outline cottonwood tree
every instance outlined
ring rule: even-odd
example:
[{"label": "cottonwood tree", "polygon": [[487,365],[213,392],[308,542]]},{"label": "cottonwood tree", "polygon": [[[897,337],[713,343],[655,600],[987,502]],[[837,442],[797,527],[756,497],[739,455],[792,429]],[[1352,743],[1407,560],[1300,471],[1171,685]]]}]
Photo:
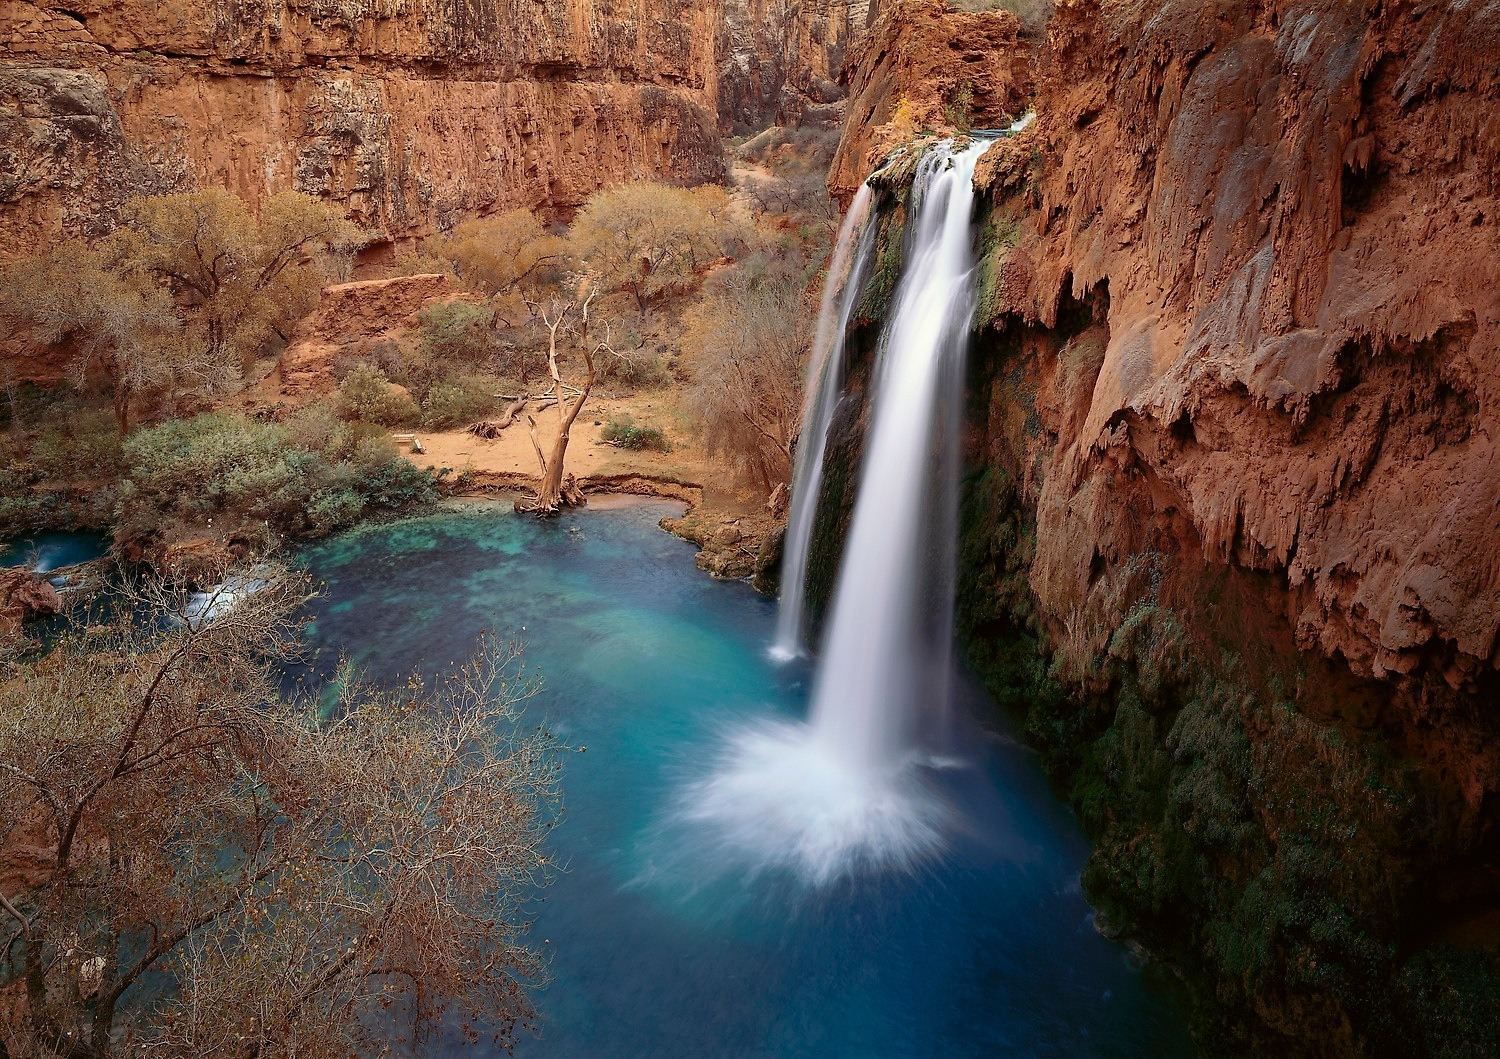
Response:
[{"label": "cottonwood tree", "polygon": [[122,433],[129,429],[132,407],[142,397],[195,384],[213,388],[223,379],[215,361],[182,342],[178,317],[166,292],[158,285],[138,275],[123,274],[108,267],[103,255],[79,241],[70,239],[40,253],[0,264],[0,325],[42,346],[63,345],[69,350],[69,368],[78,386],[100,379],[110,393],[116,421]]},{"label": "cottonwood tree", "polygon": [[[40,654],[0,668],[0,847],[9,866],[0,885],[0,1052],[29,1057],[194,1056],[318,1059],[365,1054],[396,1041],[421,1042],[439,1025],[460,1025],[476,1040],[482,1025],[503,1048],[534,1018],[526,987],[545,976],[544,962],[525,944],[526,906],[551,869],[544,839],[556,808],[556,761],[547,732],[517,727],[517,708],[531,688],[515,678],[513,649],[485,643],[471,662],[432,687],[416,678],[396,691],[371,688],[344,671],[331,706],[283,693],[272,663],[294,655],[306,580],[263,569],[237,578],[204,605],[162,620],[121,620],[80,630]],[[153,586],[132,602],[143,617],[169,608],[170,594]]]},{"label": "cottonwood tree", "polygon": [[574,219],[570,237],[575,255],[604,288],[629,294],[642,316],[667,296],[690,288],[704,266],[734,249],[743,235],[742,226],[733,217],[727,192],[715,186],[687,189],[651,182],[634,182],[603,191],[592,196]]},{"label": "cottonwood tree", "polygon": [[687,315],[684,348],[689,385],[684,407],[692,426],[710,452],[758,478],[768,492],[789,477],[800,419],[804,371],[809,355],[812,330],[806,276],[795,268],[754,263],[717,274],[710,282],[703,298]]},{"label": "cottonwood tree", "polygon": [[271,197],[254,210],[226,189],[214,189],[135,198],[122,211],[122,224],[106,245],[116,269],[125,275],[144,276],[165,283],[176,298],[188,337],[207,358],[235,368],[277,334],[285,339],[294,323],[313,309],[329,275],[333,256],[351,251],[363,242],[363,235],[336,207],[297,192],[284,192]]},{"label": "cottonwood tree", "polygon": [[[565,472],[565,460],[571,429],[589,396],[596,377],[596,358],[602,355],[620,357],[610,343],[610,325],[593,320],[591,312],[599,289],[586,281],[579,295],[573,299],[554,298],[535,308],[548,334],[548,370],[552,381],[556,426],[549,454],[544,453],[535,416],[527,416],[532,443],[541,467],[541,479],[536,498],[517,502],[517,509],[546,517],[556,514],[562,506],[583,506],[587,501],[571,475]],[[569,346],[584,363],[584,375],[581,385],[569,385],[563,378],[563,365]],[[591,325],[604,333],[597,339],[590,333]]]},{"label": "cottonwood tree", "polygon": [[502,318],[517,307],[535,303],[544,289],[556,285],[570,266],[570,249],[566,238],[551,234],[536,215],[527,210],[509,210],[493,216],[465,221],[448,233],[429,239],[425,251],[449,264],[467,289],[487,296]]}]

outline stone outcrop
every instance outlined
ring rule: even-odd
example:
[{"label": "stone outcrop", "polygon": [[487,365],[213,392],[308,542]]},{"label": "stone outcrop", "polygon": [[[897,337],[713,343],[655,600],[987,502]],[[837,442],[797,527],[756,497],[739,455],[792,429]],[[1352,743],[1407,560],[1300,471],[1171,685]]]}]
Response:
[{"label": "stone outcrop", "polygon": [[110,209],[128,194],[198,184],[222,185],[251,200],[288,187],[346,204],[352,217],[390,240],[416,235],[467,216],[523,205],[566,213],[602,185],[640,176],[691,183],[722,179],[726,167],[716,132],[717,64],[713,43],[721,16],[717,0],[634,0],[622,6],[583,0],[158,0],[5,0],[0,3],[0,235],[22,245],[64,229],[88,232],[108,224]]},{"label": "stone outcrop", "polygon": [[944,0],[909,0],[886,7],[850,50],[844,75],[849,95],[844,133],[827,178],[831,192],[846,201],[886,153],[923,132],[949,134],[960,129],[1008,125],[1022,114],[1034,88],[1033,41],[1022,36],[1023,27],[1015,15],[1005,10],[969,12],[950,9]]},{"label": "stone outcrop", "polygon": [[24,569],[0,570],[0,638],[17,631],[24,621],[56,615],[62,609],[62,600],[56,588],[43,578]]},{"label": "stone outcrop", "polygon": [[[1359,676],[1394,677],[1429,667],[1457,687],[1495,665],[1500,616],[1500,227],[1500,7],[1438,4],[1418,15],[1404,5],[1301,2],[1172,7],[1173,18],[1110,17],[1111,5],[1076,3],[1058,9],[1036,131],[992,159],[997,189],[1017,227],[989,258],[994,282],[988,312],[1055,329],[1067,304],[1093,300],[1109,335],[1084,415],[1058,438],[1057,467],[1037,497],[1044,532],[1035,583],[1046,609],[1064,615],[1087,596],[1093,545],[1112,547],[1119,496],[1101,480],[1146,479],[1189,529],[1207,561],[1273,573],[1286,588],[1285,613],[1301,647],[1343,659]],[[1028,174],[1036,188],[1015,195]]]}]

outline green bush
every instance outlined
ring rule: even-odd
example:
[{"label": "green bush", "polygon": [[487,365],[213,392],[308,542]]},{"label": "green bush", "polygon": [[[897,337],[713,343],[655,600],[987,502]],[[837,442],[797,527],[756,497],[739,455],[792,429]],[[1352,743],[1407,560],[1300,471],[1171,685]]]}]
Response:
[{"label": "green bush", "polygon": [[262,523],[289,535],[318,535],[347,526],[368,512],[401,510],[432,501],[436,496],[434,476],[399,456],[387,436],[364,425],[336,423],[325,408],[314,407],[287,424],[260,423],[229,412],[208,413],[189,420],[174,420],[135,433],[124,443],[126,474],[119,486],[116,513],[121,539],[147,538],[169,519],[197,525],[216,518],[233,523]]},{"label": "green bush", "polygon": [[388,426],[393,426],[411,423],[419,419],[420,411],[410,393],[391,384],[382,370],[361,363],[345,376],[339,388],[339,409],[343,418]]},{"label": "green bush", "polygon": [[601,433],[603,440],[630,450],[652,450],[664,452],[670,451],[670,445],[664,433],[656,427],[636,423],[629,414],[614,418],[605,423]]},{"label": "green bush", "polygon": [[455,429],[470,424],[492,412],[497,404],[493,383],[480,376],[465,376],[454,380],[439,383],[430,390],[422,406],[422,421],[425,426],[439,430]]},{"label": "green bush", "polygon": [[427,359],[438,363],[476,366],[483,362],[492,351],[494,312],[489,303],[455,300],[432,304],[417,313],[420,346]]},{"label": "green bush", "polygon": [[122,441],[115,419],[109,411],[101,409],[72,411],[66,418],[66,423],[48,426],[40,431],[31,447],[29,460],[46,478],[64,481],[87,481],[113,478],[119,473],[122,450]]}]

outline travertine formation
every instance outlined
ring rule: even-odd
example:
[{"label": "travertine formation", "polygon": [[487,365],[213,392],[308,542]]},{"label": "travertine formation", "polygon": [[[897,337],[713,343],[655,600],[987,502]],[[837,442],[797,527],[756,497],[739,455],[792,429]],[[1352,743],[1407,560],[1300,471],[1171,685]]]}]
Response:
[{"label": "travertine formation", "polygon": [[846,201],[885,154],[923,131],[944,134],[963,129],[1007,125],[1021,116],[1034,89],[1033,41],[1023,39],[1021,22],[1007,10],[968,12],[950,9],[944,0],[909,0],[889,6],[879,13],[868,32],[858,36],[848,56],[845,76],[849,94],[843,138],[829,174],[829,189]]},{"label": "travertine formation", "polygon": [[252,200],[288,187],[347,204],[352,217],[390,240],[412,236],[473,215],[521,205],[567,212],[602,185],[642,176],[692,183],[721,179],[726,169],[716,130],[718,0],[382,0],[5,0],[0,3],[0,234],[23,245],[63,229],[86,231],[108,224],[110,208],[128,194],[196,184],[221,184]]},{"label": "travertine formation", "polygon": [[[955,128],[955,99],[1030,101],[1036,125],[991,147],[980,168],[980,316],[971,351],[971,463],[960,593],[969,651],[998,695],[1026,711],[1028,729],[1096,839],[1084,883],[1111,921],[1173,957],[1202,996],[1236,1010],[1236,1035],[1213,1038],[1210,1054],[1467,1054],[1493,1036],[1494,924],[1500,921],[1500,190],[1500,3],[1385,0],[1062,0],[1031,60],[1014,34],[981,30],[1005,19],[919,0],[887,10],[857,50],[846,133],[830,183],[844,194],[895,141]],[[830,447],[853,461],[858,424]],[[900,258],[892,237],[876,280]]]},{"label": "travertine formation", "polygon": [[1059,6],[1035,131],[992,158],[995,185],[1017,227],[991,259],[997,293],[987,311],[1054,328],[1066,303],[1093,299],[1108,339],[1083,419],[1059,425],[1053,465],[1040,483],[1036,589],[1046,610],[1065,616],[1087,596],[1095,553],[1114,559],[1143,544],[1124,498],[1149,494],[1151,507],[1176,516],[1206,560],[1276,573],[1298,644],[1344,660],[1358,675],[1394,676],[1430,666],[1456,687],[1495,665],[1500,618],[1500,57],[1500,9],[1495,6],[1283,2],[1171,5],[1170,18],[1094,1]]}]

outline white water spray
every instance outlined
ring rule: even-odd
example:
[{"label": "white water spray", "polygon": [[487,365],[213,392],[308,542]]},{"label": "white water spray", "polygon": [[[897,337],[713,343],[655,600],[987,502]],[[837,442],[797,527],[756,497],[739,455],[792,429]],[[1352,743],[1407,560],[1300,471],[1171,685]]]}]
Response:
[{"label": "white water spray", "polygon": [[941,143],[922,159],[913,184],[906,258],[884,340],[859,491],[814,686],[810,721],[741,732],[709,780],[687,793],[681,815],[712,829],[716,847],[741,869],[788,868],[817,885],[863,870],[908,869],[940,850],[950,811],[929,785],[925,766],[933,748],[923,743],[947,712],[951,651],[959,438],[965,347],[974,304],[973,170],[990,140],[971,140],[964,147]]},{"label": "white water spray", "polygon": [[803,635],[806,568],[820,494],[828,430],[842,395],[844,340],[850,316],[862,290],[873,254],[875,225],[868,223],[873,192],[868,182],[860,186],[841,228],[823,291],[810,364],[794,472],[791,506],[784,542],[777,630],[770,656],[779,661],[788,661],[803,653]]}]

